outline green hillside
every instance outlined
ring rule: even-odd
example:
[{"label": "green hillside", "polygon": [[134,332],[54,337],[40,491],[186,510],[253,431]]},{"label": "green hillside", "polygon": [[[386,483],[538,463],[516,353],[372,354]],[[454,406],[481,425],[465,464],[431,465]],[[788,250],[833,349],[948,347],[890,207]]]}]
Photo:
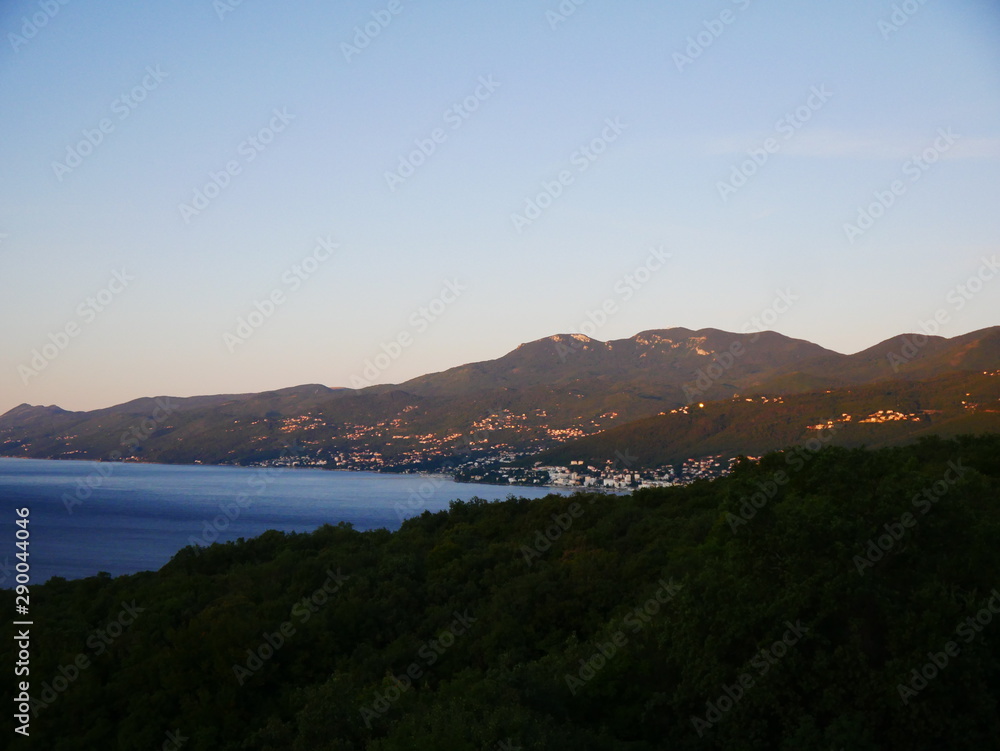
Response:
[{"label": "green hillside", "polygon": [[[311,534],[266,533],[257,539],[182,551],[159,572],[48,583],[32,589],[31,747],[51,751],[164,748],[181,738],[184,751],[284,751],[537,749],[791,751],[929,751],[995,748],[1000,732],[1000,435],[873,450],[833,448],[805,455],[773,453],[721,480],[618,497],[595,495],[452,504],[450,511],[410,519],[395,533],[326,526]],[[14,640],[0,645],[4,665],[16,663]],[[8,732],[8,748],[28,748],[26,740]],[[9,670],[7,696],[18,695]]]},{"label": "green hillside", "polygon": [[573,441],[520,462],[565,465],[576,459],[602,465],[623,455],[634,457],[634,466],[651,467],[676,463],[690,457],[758,455],[790,445],[817,442],[831,445],[876,447],[894,445],[930,434],[949,435],[979,432],[1000,432],[1000,372],[990,375],[982,373],[956,373],[926,381],[894,381],[798,394],[739,396],[720,401],[694,404],[669,413],[620,426],[596,435]]}]

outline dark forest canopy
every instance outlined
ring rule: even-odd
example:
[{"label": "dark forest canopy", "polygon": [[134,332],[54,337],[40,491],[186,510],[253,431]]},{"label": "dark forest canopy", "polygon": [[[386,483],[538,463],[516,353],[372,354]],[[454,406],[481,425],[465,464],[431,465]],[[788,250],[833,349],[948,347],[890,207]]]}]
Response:
[{"label": "dark forest canopy", "polygon": [[[1000,719],[1000,435],[936,439],[896,448],[793,450],[738,464],[731,477],[684,487],[644,490],[625,497],[592,495],[453,504],[449,512],[416,516],[394,533],[327,525],[310,534],[267,533],[255,539],[180,551],[162,570],[127,576],[52,581],[33,588],[32,740],[9,734],[11,748],[152,750],[181,739],[184,751],[227,749],[381,749],[817,749],[978,749],[996,747]],[[3,642],[4,665],[15,663],[14,644]]]}]

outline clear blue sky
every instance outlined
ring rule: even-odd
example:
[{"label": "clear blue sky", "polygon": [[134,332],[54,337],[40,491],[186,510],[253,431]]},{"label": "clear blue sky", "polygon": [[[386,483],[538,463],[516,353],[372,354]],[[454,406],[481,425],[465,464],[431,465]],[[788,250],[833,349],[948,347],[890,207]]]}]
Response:
[{"label": "clear blue sky", "polygon": [[[563,19],[559,2],[418,0],[275,3],[268,0],[68,3],[15,1],[0,5],[0,99],[3,103],[0,197],[0,412],[23,402],[90,410],[143,395],[248,392],[312,382],[347,386],[391,340],[409,342],[372,380],[387,383],[506,353],[518,344],[559,332],[575,332],[608,299],[615,310],[602,325],[584,329],[603,341],[674,325],[738,330],[770,307],[780,289],[798,298],[770,328],[844,352],[856,352],[947,309],[942,335],[952,336],[999,323],[1000,277],[958,308],[947,297],[1000,247],[1000,6],[981,0],[911,0],[895,23],[891,1],[583,2]],[[850,238],[844,227],[897,181],[901,191],[867,230]],[[225,337],[275,290],[282,302],[242,344]],[[235,172],[197,213],[181,208],[229,165]],[[721,187],[754,149],[763,164],[735,190]],[[387,177],[419,146],[434,151],[401,180]],[[525,202],[546,191],[559,194],[529,222]],[[327,236],[340,245],[330,256],[316,241]],[[926,151],[933,164],[909,162]]]}]

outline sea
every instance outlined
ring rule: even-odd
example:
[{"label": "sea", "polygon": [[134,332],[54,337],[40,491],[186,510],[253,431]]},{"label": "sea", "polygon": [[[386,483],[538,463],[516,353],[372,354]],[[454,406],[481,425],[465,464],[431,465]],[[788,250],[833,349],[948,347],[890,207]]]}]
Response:
[{"label": "sea", "polygon": [[[114,576],[161,568],[179,550],[189,544],[204,545],[257,536],[268,530],[307,532],[326,524],[349,522],[358,530],[396,529],[410,516],[447,509],[451,501],[472,499],[501,500],[512,494],[531,499],[569,491],[562,489],[484,485],[457,483],[445,475],[358,472],[300,468],[207,466],[0,458],[0,588],[13,588],[26,549],[31,583],[41,583],[54,576],[75,579],[106,572]],[[27,508],[27,523],[18,524],[19,510]]]}]

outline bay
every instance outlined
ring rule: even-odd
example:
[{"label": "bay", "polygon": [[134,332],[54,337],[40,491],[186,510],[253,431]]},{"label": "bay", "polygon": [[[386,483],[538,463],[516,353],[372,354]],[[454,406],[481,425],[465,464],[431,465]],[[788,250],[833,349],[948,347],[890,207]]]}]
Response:
[{"label": "bay", "polygon": [[16,570],[16,508],[29,507],[29,557],[31,582],[41,583],[53,576],[78,579],[103,571],[116,575],[160,568],[180,549],[194,541],[207,544],[257,536],[268,530],[307,532],[327,523],[349,522],[357,529],[398,529],[405,517],[447,509],[450,502],[478,497],[497,501],[511,494],[532,499],[567,490],[457,483],[443,475],[390,474],[283,468],[255,468],[0,458],[0,511],[5,517],[0,527],[0,587],[14,587]]}]

